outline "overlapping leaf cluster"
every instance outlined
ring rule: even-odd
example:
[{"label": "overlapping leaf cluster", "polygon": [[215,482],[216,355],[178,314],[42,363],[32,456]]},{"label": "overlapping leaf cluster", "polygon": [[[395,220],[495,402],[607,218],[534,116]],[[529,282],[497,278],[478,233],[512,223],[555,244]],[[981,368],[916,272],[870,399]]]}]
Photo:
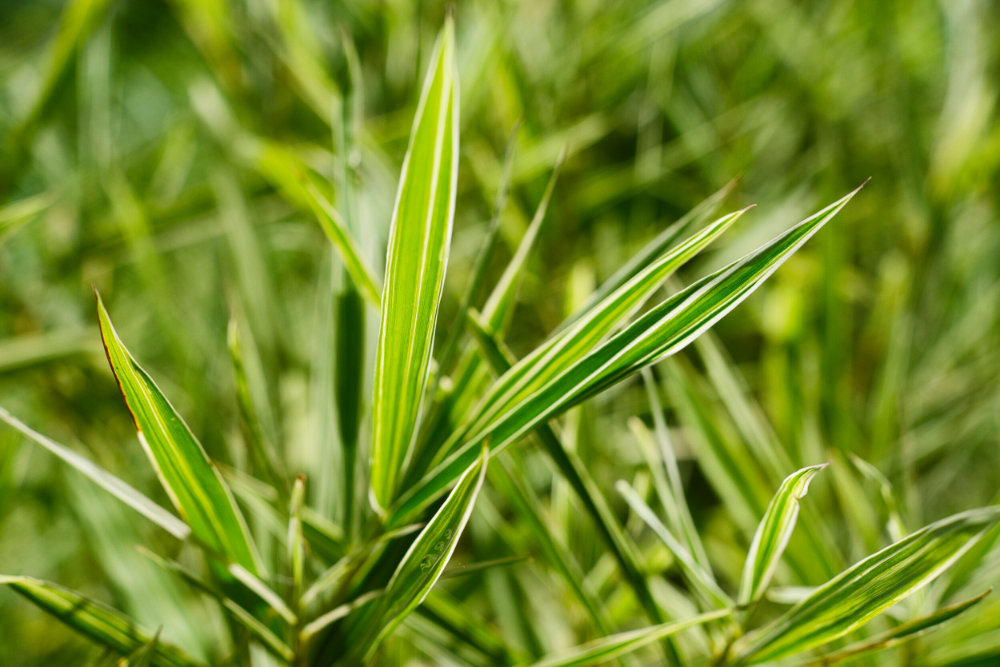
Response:
[{"label": "overlapping leaf cluster", "polygon": [[[504,272],[483,300],[514,158],[508,153],[493,223],[450,322],[441,319],[459,187],[460,100],[454,27],[448,19],[434,47],[411,129],[390,219],[383,280],[369,265],[348,157],[361,141],[357,97],[340,97],[312,66],[309,43],[284,43],[302,97],[321,109],[328,98],[338,102],[333,128],[341,159],[330,182],[302,157],[243,128],[212,88],[194,92],[196,109],[210,134],[287,202],[314,215],[338,257],[331,288],[335,304],[314,392],[320,397],[319,456],[308,465],[273,443],[281,416],[261,366],[283,354],[268,298],[255,294],[254,235],[232,221],[246,311],[233,314],[229,345],[247,461],[239,468],[217,463],[158,385],[126,348],[99,296],[97,322],[108,362],[136,427],[137,438],[174,512],[81,454],[41,434],[1,407],[0,418],[171,536],[142,554],[157,571],[208,601],[223,620],[209,631],[179,613],[172,620],[187,627],[147,627],[124,612],[57,584],[26,576],[4,576],[2,583],[128,664],[353,664],[387,659],[400,646],[415,646],[431,657],[486,664],[573,665],[632,660],[637,652],[680,665],[695,660],[742,666],[791,658],[836,662],[903,644],[978,605],[986,592],[948,604],[993,546],[1000,509],[992,506],[955,514],[908,533],[896,508],[890,509],[892,543],[851,564],[832,546],[830,534],[808,506],[807,492],[826,463],[808,465],[777,446],[709,329],[750,295],[854,198],[858,188],[743,256],[685,286],[674,275],[747,213],[746,207],[715,218],[724,190],[657,236],[587,296],[543,341],[519,360],[504,342],[529,253],[538,242],[563,152]],[[437,584],[445,577],[476,578],[502,607],[509,566],[522,560],[519,551],[534,552],[547,573],[569,592],[590,642],[556,650],[513,641]],[[653,429],[636,417],[629,423],[644,464],[638,477],[616,487],[632,517],[623,521],[574,437],[580,405],[641,374]],[[661,400],[665,388],[675,414],[687,424],[699,425],[696,458],[745,536],[739,578],[698,532]],[[552,504],[581,510],[576,520],[595,536],[606,563],[585,573],[566,536],[551,533],[552,519],[528,476],[529,440],[540,446],[554,475]],[[514,554],[459,568],[450,563],[477,510],[481,525],[505,539]],[[143,247],[147,224],[124,181],[111,186],[150,286],[159,280],[155,249]],[[713,418],[703,381],[687,361],[668,359],[694,342],[707,381],[723,398],[745,440],[738,448]],[[106,9],[103,3],[77,2],[67,15],[53,71],[57,74],[67,50]],[[873,634],[866,624],[934,581],[929,604],[908,608]],[[43,196],[6,207],[0,234],[49,205]],[[221,174],[212,185],[234,220],[241,218],[233,182]],[[225,89],[224,36],[201,31]],[[896,492],[876,468],[855,458],[854,469],[879,486],[888,506]],[[184,3],[184,21],[207,26],[204,6]],[[48,98],[44,88],[20,132],[28,135]],[[772,586],[776,578],[820,585],[791,591]],[[377,345],[366,347],[366,321],[378,320]],[[506,511],[513,511],[524,530],[505,535]],[[855,474],[844,457],[824,476]],[[149,308],[165,326],[174,314],[163,304]],[[599,591],[617,576],[616,600],[605,600]],[[188,647],[173,638],[185,635],[209,637]],[[369,393],[364,357],[370,349],[373,366]],[[856,642],[845,647],[836,642],[860,629]],[[625,623],[614,609],[638,610]],[[675,567],[678,584],[659,575]],[[345,56],[358,69],[350,46]]]}]

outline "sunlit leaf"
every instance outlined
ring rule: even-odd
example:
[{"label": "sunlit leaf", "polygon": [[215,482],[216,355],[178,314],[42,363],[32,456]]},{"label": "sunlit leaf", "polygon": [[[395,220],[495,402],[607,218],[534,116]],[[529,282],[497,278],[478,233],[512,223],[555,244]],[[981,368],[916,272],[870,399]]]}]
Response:
[{"label": "sunlit leaf", "polygon": [[768,625],[744,636],[734,646],[733,654],[738,664],[767,662],[809,650],[843,636],[868,622],[876,616],[940,575],[976,542],[983,533],[1000,521],[1000,505],[968,511],[951,516],[929,525],[859,562],[817,589],[814,593]]},{"label": "sunlit leaf", "polygon": [[757,600],[769,583],[791,536],[799,513],[799,500],[806,495],[811,481],[815,474],[824,468],[828,464],[821,464],[801,469],[786,478],[782,483],[767,509],[755,533],[745,562],[738,600],[741,605],[747,605]]},{"label": "sunlit leaf", "polygon": [[116,334],[103,303],[98,297],[98,314],[107,356],[132,415],[142,444],[170,498],[197,538],[205,544],[255,574],[259,574],[262,568],[245,522],[219,472],[182,419],[146,372],[137,364]]},{"label": "sunlit leaf", "polygon": [[385,285],[382,295],[381,324],[376,360],[374,387],[371,486],[374,502],[385,509],[395,497],[397,484],[416,437],[424,391],[427,382],[436,324],[446,267],[454,214],[458,150],[458,96],[454,57],[453,25],[449,19],[440,36],[423,89],[402,170],[390,234]]}]

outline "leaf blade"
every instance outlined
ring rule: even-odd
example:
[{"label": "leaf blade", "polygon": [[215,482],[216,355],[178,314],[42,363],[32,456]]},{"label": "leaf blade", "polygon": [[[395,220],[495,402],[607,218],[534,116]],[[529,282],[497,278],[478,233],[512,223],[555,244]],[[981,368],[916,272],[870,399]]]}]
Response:
[{"label": "leaf blade", "polygon": [[447,262],[454,213],[458,149],[458,108],[452,23],[449,18],[442,31],[417,110],[407,154],[404,160],[390,232],[385,285],[381,300],[381,324],[377,350],[372,422],[373,428],[371,478],[372,497],[377,507],[387,508],[395,496],[398,479],[413,448],[423,396],[428,379],[435,328]]},{"label": "leaf blade", "polygon": [[[463,444],[399,498],[394,508],[392,522],[397,525],[438,495],[471,463],[481,442],[488,441],[494,452],[498,452],[541,423],[617,383],[648,365],[679,351],[733,309],[762,284],[775,270],[828,222],[860,191],[861,187],[819,211],[757,250],[689,286],[653,308],[530,394],[518,398],[508,407],[463,436]],[[504,386],[510,378],[498,378],[495,386]]]},{"label": "leaf blade", "polygon": [[737,664],[749,664],[773,660],[811,649],[843,636],[864,624],[886,609],[935,578],[970,548],[986,530],[1000,521],[1000,506],[991,506],[956,514],[924,527],[899,541],[864,559],[820,587],[811,595],[770,624],[744,636],[733,646]]},{"label": "leaf blade", "polygon": [[220,473],[182,419],[150,377],[133,358],[116,333],[103,303],[98,294],[98,313],[106,354],[136,426],[140,440],[164,487],[178,511],[191,528],[193,535],[207,546],[224,555],[255,574],[260,574],[262,567],[245,521]]},{"label": "leaf blade", "polygon": [[[149,646],[154,637],[121,612],[63,587],[27,576],[0,576],[0,585],[7,586],[68,626],[97,643],[127,655]],[[159,641],[153,650],[162,663],[184,667],[200,663],[177,648]]]},{"label": "leaf blade", "polygon": [[531,667],[573,667],[605,662],[634,651],[650,643],[670,636],[685,629],[727,617],[731,612],[727,610],[718,610],[681,621],[674,621],[612,635],[533,663]]}]

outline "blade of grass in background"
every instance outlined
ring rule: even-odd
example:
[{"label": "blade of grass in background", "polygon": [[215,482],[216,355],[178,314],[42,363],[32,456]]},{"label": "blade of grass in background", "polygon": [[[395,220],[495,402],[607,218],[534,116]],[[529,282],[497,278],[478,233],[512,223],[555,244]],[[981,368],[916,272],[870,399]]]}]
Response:
[{"label": "blade of grass in background", "polygon": [[116,334],[103,303],[98,295],[98,311],[102,335],[108,359],[136,425],[139,437],[167,493],[198,539],[255,574],[261,573],[263,569],[245,522],[220,474],[190,430],[146,372],[137,364]]},{"label": "blade of grass in background", "polygon": [[408,151],[403,164],[390,234],[374,382],[371,487],[373,501],[382,509],[389,507],[397,492],[397,484],[416,438],[424,391],[427,382],[439,304],[447,262],[455,204],[458,151],[458,94],[454,58],[454,29],[449,18],[439,38],[416,113]]},{"label": "blade of grass in background", "polygon": [[177,538],[183,540],[191,534],[191,528],[171,513],[128,484],[79,454],[35,431],[0,407],[0,419],[7,423],[81,473],[100,487]]},{"label": "blade of grass in background", "polygon": [[940,575],[979,539],[983,533],[1000,521],[1000,507],[986,507],[954,515],[929,525],[861,561],[829,581],[778,619],[766,626],[746,635],[735,644],[733,653],[736,664],[750,664],[770,661],[812,649],[841,637],[862,625]]},{"label": "blade of grass in background", "polygon": [[665,545],[679,566],[684,577],[692,588],[701,596],[708,606],[727,609],[733,606],[733,601],[717,584],[712,573],[704,569],[678,540],[668,530],[632,486],[620,480],[617,485],[618,492],[626,501],[629,506],[657,536]]}]

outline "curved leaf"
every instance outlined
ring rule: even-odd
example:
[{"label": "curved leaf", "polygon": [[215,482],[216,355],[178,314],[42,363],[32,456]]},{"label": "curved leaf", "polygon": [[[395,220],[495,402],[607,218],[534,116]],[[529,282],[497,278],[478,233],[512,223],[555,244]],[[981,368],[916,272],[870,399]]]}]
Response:
[{"label": "curved leaf", "polygon": [[929,525],[861,561],[820,587],[811,595],[770,624],[741,638],[734,646],[736,664],[768,662],[811,649],[843,636],[859,627],[935,578],[951,565],[976,542],[981,535],[1000,520],[1000,506],[992,506],[957,514]]},{"label": "curved leaf", "polygon": [[747,605],[755,601],[766,588],[778,564],[794,528],[799,510],[799,500],[806,495],[811,481],[815,474],[826,467],[826,463],[804,468],[787,477],[782,483],[767,509],[755,533],[745,562],[738,600],[740,605]]}]

